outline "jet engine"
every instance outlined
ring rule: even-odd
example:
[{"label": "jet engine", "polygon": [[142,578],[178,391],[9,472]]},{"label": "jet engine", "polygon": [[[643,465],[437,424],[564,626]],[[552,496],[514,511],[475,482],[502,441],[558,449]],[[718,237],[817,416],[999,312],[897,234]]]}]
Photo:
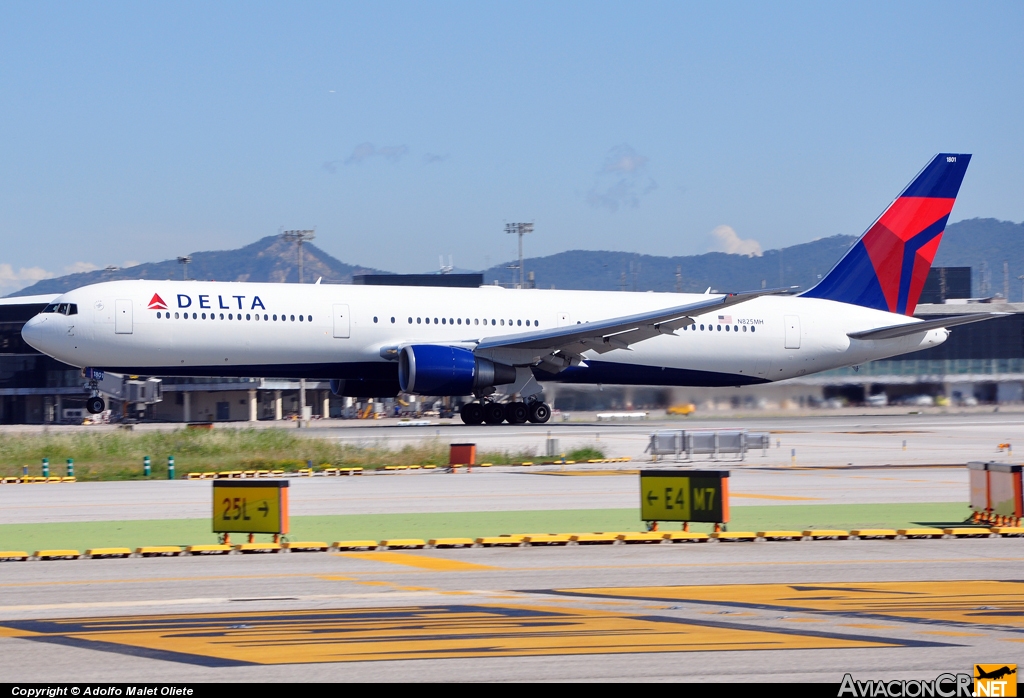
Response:
[{"label": "jet engine", "polygon": [[493,362],[488,359],[475,356],[472,351],[456,347],[436,345],[411,345],[403,348],[399,355],[399,384],[404,393],[434,396],[462,396],[471,394],[476,390],[512,383],[516,381],[516,369],[511,366]]}]

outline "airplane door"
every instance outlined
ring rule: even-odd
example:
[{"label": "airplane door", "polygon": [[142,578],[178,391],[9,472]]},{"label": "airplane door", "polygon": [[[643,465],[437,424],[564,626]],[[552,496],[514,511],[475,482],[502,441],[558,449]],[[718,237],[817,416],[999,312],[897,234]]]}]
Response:
[{"label": "airplane door", "polygon": [[333,326],[334,330],[333,335],[336,338],[350,338],[350,321],[349,306],[346,304],[335,304],[333,307]]},{"label": "airplane door", "polygon": [[570,314],[566,312],[559,312],[557,316],[557,327],[567,326],[571,324]]},{"label": "airplane door", "polygon": [[133,304],[131,300],[119,299],[115,301],[115,333],[120,334],[133,334]]},{"label": "airplane door", "polygon": [[784,315],[785,335],[785,349],[799,349],[801,345],[801,333],[799,316],[795,315]]}]

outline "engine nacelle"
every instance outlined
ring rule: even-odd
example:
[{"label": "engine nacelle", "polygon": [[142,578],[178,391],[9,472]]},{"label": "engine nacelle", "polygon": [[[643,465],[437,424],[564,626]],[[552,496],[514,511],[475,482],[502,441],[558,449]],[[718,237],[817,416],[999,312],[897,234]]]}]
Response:
[{"label": "engine nacelle", "polygon": [[495,363],[488,359],[475,356],[472,351],[456,347],[437,345],[411,345],[403,348],[399,355],[399,385],[404,393],[433,396],[462,396],[471,394],[475,390],[516,382],[516,369],[511,366]]}]

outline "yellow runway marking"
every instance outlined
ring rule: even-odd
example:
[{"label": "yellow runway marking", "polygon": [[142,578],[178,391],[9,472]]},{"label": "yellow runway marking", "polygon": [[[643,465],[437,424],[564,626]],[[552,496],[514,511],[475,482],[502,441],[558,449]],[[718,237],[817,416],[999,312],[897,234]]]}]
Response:
[{"label": "yellow runway marking", "polygon": [[494,571],[501,568],[439,557],[406,553],[388,552],[353,553],[341,553],[337,554],[343,557],[415,567],[435,571],[447,572],[458,571]]},{"label": "yellow runway marking", "polygon": [[737,585],[574,589],[567,592],[614,598],[628,598],[663,601],[685,601],[809,612],[878,617],[985,625],[1024,629],[1024,583],[996,581],[949,581],[945,582],[913,582]]},{"label": "yellow runway marking", "polygon": [[79,647],[135,655],[142,649],[148,657],[214,667],[243,665],[512,656],[556,656],[617,653],[762,650],[907,646],[908,641],[792,630],[776,630],[709,621],[691,621],[659,616],[641,616],[613,611],[544,606],[529,607],[482,604],[298,611],[168,615],[0,622],[0,626],[24,639],[54,640]]},{"label": "yellow runway marking", "polygon": [[[903,564],[928,565],[976,561],[980,564],[995,562],[1024,562],[1024,557],[980,557],[941,558],[836,560],[797,561],[701,562],[685,563],[621,564],[519,566],[506,568],[478,566],[492,571],[506,569],[521,572],[618,569],[666,569],[756,567],[839,565],[853,565],[858,566],[879,564],[890,565]],[[141,584],[171,582],[197,582],[227,580],[252,580],[290,578],[326,579],[325,575],[309,573],[175,577],[124,579],[90,579],[55,581],[41,581],[0,584],[0,588],[122,584]],[[432,570],[420,566],[419,569],[398,569],[385,571],[346,571],[346,575],[355,578],[362,576],[387,574],[388,576],[425,573]],[[371,552],[364,554],[375,556],[397,553]],[[358,555],[363,553],[343,553],[338,556]],[[337,581],[346,581],[339,577]]]},{"label": "yellow runway marking", "polygon": [[983,557],[965,558],[947,559],[885,559],[802,561],[766,561],[732,562],[663,563],[638,565],[634,564],[618,565],[593,565],[520,567],[510,568],[519,571],[564,571],[568,570],[627,569],[695,568],[723,568],[740,567],[747,568],[754,567],[840,565],[852,565],[859,566],[873,564],[910,564],[921,565],[928,564],[961,563],[973,560],[983,564],[998,561],[1024,562],[1024,557],[1002,558]]}]

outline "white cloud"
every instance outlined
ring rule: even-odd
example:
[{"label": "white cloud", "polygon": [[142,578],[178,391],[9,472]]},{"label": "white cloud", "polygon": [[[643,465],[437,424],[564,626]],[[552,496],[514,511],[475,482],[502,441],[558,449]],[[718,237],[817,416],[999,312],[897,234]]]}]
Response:
[{"label": "white cloud", "polygon": [[428,153],[423,156],[423,160],[425,164],[434,164],[442,162],[448,159],[449,156],[446,154],[442,155],[433,153]]},{"label": "white cloud", "polygon": [[712,251],[720,251],[729,254],[737,254],[751,257],[762,256],[763,251],[759,242],[753,239],[741,239],[737,234],[734,229],[726,225],[719,225],[710,234],[713,239]]},{"label": "white cloud", "polygon": [[384,158],[392,162],[396,162],[403,157],[409,152],[409,148],[405,145],[399,145],[397,146],[383,146],[377,149],[375,154]]},{"label": "white cloud", "polygon": [[624,144],[613,148],[606,155],[604,163],[598,172],[594,184],[587,194],[586,200],[593,208],[605,208],[613,212],[622,207],[638,208],[641,198],[657,189],[658,185],[647,173],[648,158],[635,152],[630,146]]},{"label": "white cloud", "polygon": [[649,160],[646,156],[636,154],[628,145],[623,145],[611,150],[602,169],[603,173],[612,173],[616,172],[629,173],[637,172],[643,170],[646,166]]},{"label": "white cloud", "polygon": [[78,261],[69,265],[64,268],[65,273],[70,274],[89,272],[99,269],[99,267],[91,262]]},{"label": "white cloud", "polygon": [[0,266],[0,289],[7,291],[13,291],[47,278],[51,278],[55,275],[40,267],[20,268],[16,272],[10,264],[2,263]]},{"label": "white cloud", "polygon": [[358,165],[370,159],[379,157],[395,164],[410,152],[407,145],[386,146],[376,147],[373,143],[365,142],[356,146],[348,157],[343,160],[335,160],[323,162],[323,167],[332,174],[336,172],[339,164],[348,165]]}]

